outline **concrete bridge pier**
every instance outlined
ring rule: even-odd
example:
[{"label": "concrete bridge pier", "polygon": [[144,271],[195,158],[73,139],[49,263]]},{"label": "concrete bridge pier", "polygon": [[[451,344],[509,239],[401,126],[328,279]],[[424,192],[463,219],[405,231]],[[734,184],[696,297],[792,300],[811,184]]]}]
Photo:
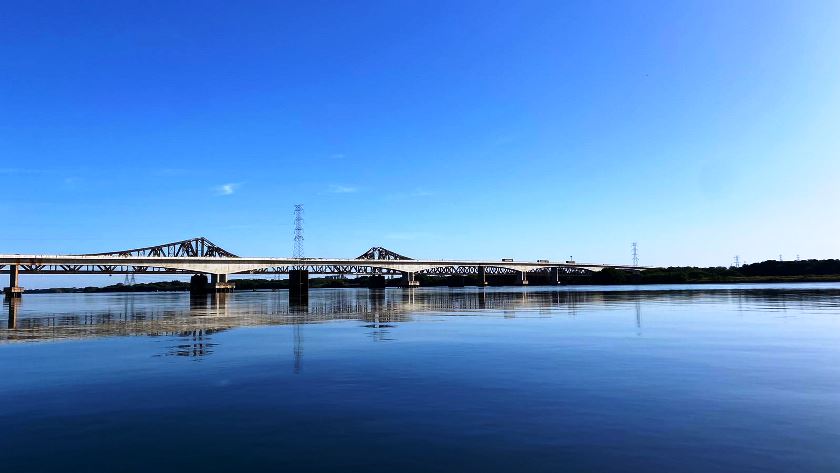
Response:
[{"label": "concrete bridge pier", "polygon": [[209,292],[214,293],[226,293],[233,292],[236,283],[228,282],[228,274],[211,274],[211,279],[209,288]]},{"label": "concrete bridge pier", "polygon": [[384,289],[386,286],[386,281],[384,276],[380,274],[374,274],[369,277],[368,282],[368,289]]},{"label": "concrete bridge pier", "polygon": [[20,298],[24,290],[22,287],[19,287],[19,269],[18,265],[10,265],[10,283],[9,287],[4,288],[4,293],[7,298]]},{"label": "concrete bridge pier", "polygon": [[211,274],[209,284],[206,274],[194,274],[190,280],[190,293],[195,294],[224,293],[233,292],[235,285],[233,282],[228,282],[228,275],[224,274]]},{"label": "concrete bridge pier", "polygon": [[400,284],[404,287],[410,288],[415,287],[419,287],[420,283],[415,278],[415,272],[403,272],[403,278]]},{"label": "concrete bridge pier", "polygon": [[190,282],[190,294],[206,294],[208,291],[208,283],[207,276],[203,274],[196,274],[191,277]]},{"label": "concrete bridge pier", "polygon": [[479,286],[485,286],[487,285],[486,274],[486,268],[483,266],[478,266],[478,276],[479,280],[478,282]]},{"label": "concrete bridge pier", "polygon": [[529,283],[527,279],[527,272],[523,271],[519,271],[517,275],[517,284],[520,285],[528,285]]},{"label": "concrete bridge pier", "polygon": [[297,270],[289,270],[289,300],[290,306],[295,306],[308,305],[309,277],[308,270],[297,269]]},{"label": "concrete bridge pier", "polygon": [[561,273],[559,267],[554,267],[549,269],[548,276],[548,284],[557,285],[561,283],[560,275]]}]

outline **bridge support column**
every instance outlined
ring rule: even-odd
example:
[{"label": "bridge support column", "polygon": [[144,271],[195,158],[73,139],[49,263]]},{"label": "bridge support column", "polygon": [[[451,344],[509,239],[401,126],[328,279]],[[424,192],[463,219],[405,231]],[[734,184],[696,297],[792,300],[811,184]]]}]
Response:
[{"label": "bridge support column", "polygon": [[374,274],[369,277],[368,282],[368,289],[384,289],[386,286],[386,281],[384,276],[379,274]]},{"label": "bridge support column", "polygon": [[517,281],[518,285],[528,285],[529,283],[527,279],[527,272],[523,271],[519,271],[517,275]]},{"label": "bridge support column", "polygon": [[208,292],[213,293],[226,293],[233,292],[236,283],[228,282],[228,274],[211,274],[210,284],[208,288]]},{"label": "bridge support column", "polygon": [[299,270],[290,270],[289,275],[289,302],[290,306],[295,306],[308,305],[308,293],[309,289],[308,270]]},{"label": "bridge support column", "polygon": [[483,266],[479,266],[478,269],[478,276],[479,280],[478,282],[479,286],[485,286],[487,285],[486,274],[486,268]]},{"label": "bridge support column", "polygon": [[554,267],[549,269],[548,278],[548,284],[552,285],[556,285],[561,283],[560,276],[560,267]]},{"label": "bridge support column", "polygon": [[206,294],[208,291],[208,283],[207,276],[203,274],[196,274],[191,277],[190,282],[190,294]]},{"label": "bridge support column", "polygon": [[403,272],[403,278],[401,282],[402,286],[410,288],[415,287],[419,287],[420,284],[419,281],[416,281],[414,272]]},{"label": "bridge support column", "polygon": [[22,287],[19,287],[19,265],[10,265],[10,284],[8,288],[4,288],[4,293],[7,298],[20,298],[24,290]]}]

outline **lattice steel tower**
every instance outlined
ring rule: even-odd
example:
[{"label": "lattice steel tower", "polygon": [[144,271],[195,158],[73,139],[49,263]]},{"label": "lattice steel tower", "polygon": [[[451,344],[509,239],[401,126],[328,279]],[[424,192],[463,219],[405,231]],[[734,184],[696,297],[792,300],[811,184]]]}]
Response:
[{"label": "lattice steel tower", "polygon": [[295,204],[295,214],[294,245],[293,258],[297,258],[299,259],[304,257],[303,240],[304,242],[303,229],[303,204]]},{"label": "lattice steel tower", "polygon": [[639,263],[638,250],[637,242],[633,242],[632,245],[632,262],[633,266],[638,266]]}]

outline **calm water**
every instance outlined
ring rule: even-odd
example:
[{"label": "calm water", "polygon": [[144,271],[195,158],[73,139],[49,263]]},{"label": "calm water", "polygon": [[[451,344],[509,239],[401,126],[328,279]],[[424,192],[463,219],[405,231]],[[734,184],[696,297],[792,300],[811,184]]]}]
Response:
[{"label": "calm water", "polygon": [[614,288],[509,289],[313,290],[308,308],[288,308],[286,292],[257,292],[193,299],[187,294],[25,295],[19,305],[3,304],[3,314],[15,313],[0,330],[0,458],[1,471],[344,471],[621,472],[644,471],[711,472],[840,472],[840,284],[799,285]]}]

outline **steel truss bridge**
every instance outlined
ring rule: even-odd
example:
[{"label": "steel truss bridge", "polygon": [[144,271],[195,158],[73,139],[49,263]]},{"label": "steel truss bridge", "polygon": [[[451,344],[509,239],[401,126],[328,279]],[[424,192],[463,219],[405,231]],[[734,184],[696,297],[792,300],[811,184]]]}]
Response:
[{"label": "steel truss bridge", "polygon": [[17,286],[17,274],[145,274],[149,275],[206,274],[215,275],[248,274],[262,275],[287,274],[294,270],[307,270],[310,274],[327,275],[405,275],[413,281],[415,274],[443,275],[487,275],[520,274],[524,282],[528,273],[551,273],[557,276],[583,274],[609,268],[628,270],[638,270],[643,268],[633,266],[598,264],[586,264],[571,262],[492,260],[420,260],[410,258],[380,247],[374,247],[354,259],[307,258],[240,257],[202,237],[159,245],[112,252],[74,255],[40,255],[30,254],[0,255],[0,274],[11,274],[13,286]]}]

